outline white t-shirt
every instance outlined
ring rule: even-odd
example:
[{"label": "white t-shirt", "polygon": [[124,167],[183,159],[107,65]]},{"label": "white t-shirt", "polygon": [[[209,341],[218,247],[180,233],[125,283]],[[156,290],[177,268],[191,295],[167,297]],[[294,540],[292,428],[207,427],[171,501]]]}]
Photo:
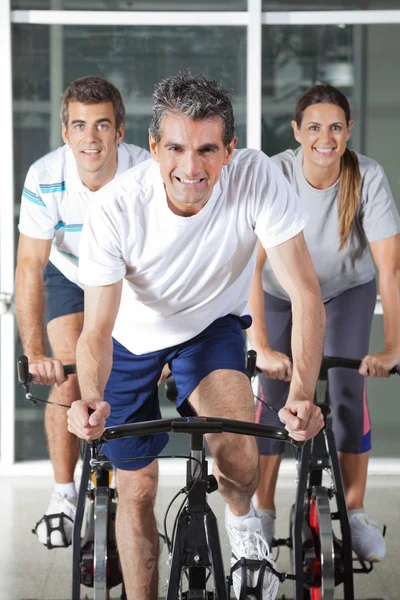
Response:
[{"label": "white t-shirt", "polygon": [[252,150],[235,151],[232,162],[224,168],[209,200],[200,212],[190,217],[177,216],[169,209],[158,163],[148,161],[128,171],[97,192],[103,199],[90,206],[81,237],[79,277],[82,283],[92,286],[102,286],[115,283],[125,277],[122,299],[113,334],[118,341],[134,354],[142,354],[170,347],[193,338],[217,319],[228,314],[241,316],[250,312],[247,305],[255,263],[257,237],[266,249],[282,243],[301,232],[307,221],[307,215],[298,197],[279,170],[264,153]]},{"label": "white t-shirt", "polygon": [[[78,262],[80,234],[85,214],[95,192],[90,191],[81,181],[74,156],[69,145],[65,145],[37,160],[29,169],[22,194],[19,227],[20,233],[36,239],[54,239],[49,260],[71,281],[82,287],[78,279]],[[129,144],[121,143],[118,147],[118,158],[117,175],[150,158],[149,152],[139,147]]]}]

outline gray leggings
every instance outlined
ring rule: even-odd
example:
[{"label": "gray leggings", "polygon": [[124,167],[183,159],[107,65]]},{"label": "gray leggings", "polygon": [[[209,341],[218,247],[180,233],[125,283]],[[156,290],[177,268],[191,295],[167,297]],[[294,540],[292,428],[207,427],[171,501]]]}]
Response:
[{"label": "gray leggings", "polygon": [[[352,288],[325,302],[327,324],[324,346],[324,354],[328,356],[339,356],[356,359],[365,357],[369,350],[369,340],[376,299],[376,284],[374,279],[365,284]],[[344,369],[332,369],[329,373],[329,385],[332,410],[332,420],[337,450],[348,453],[361,453],[369,451],[371,447],[370,434],[370,423],[366,397],[365,379],[354,370]],[[292,322],[291,303],[264,292],[266,324],[270,346],[276,350],[291,356],[291,336]],[[289,383],[278,380],[268,379],[261,374],[260,379],[260,393],[263,400],[278,410],[285,404],[289,389]],[[284,443],[259,437],[258,442],[260,455],[275,455],[282,454],[284,450]],[[282,426],[275,412],[258,401],[256,419],[259,423]]]}]

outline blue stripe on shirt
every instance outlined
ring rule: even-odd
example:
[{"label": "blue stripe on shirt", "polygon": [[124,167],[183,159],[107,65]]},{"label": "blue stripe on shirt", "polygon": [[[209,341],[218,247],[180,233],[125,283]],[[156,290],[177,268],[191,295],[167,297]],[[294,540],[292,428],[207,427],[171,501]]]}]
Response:
[{"label": "blue stripe on shirt", "polygon": [[28,200],[39,205],[40,206],[46,206],[39,196],[29,190],[25,187],[24,187],[22,192],[22,196],[26,198]]},{"label": "blue stripe on shirt", "polygon": [[58,229],[64,228],[69,232],[81,232],[82,230],[83,224],[71,224],[69,225],[62,221],[59,221],[55,227],[55,230],[60,230]]},{"label": "blue stripe on shirt", "polygon": [[60,182],[48,184],[39,184],[39,187],[42,193],[47,194],[45,193],[50,193],[66,191],[66,188],[65,181]]}]

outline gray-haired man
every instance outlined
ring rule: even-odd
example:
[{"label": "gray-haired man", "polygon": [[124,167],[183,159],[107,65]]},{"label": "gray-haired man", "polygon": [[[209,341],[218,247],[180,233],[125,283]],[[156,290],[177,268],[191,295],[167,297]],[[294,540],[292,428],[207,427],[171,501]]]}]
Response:
[{"label": "gray-haired man", "polygon": [[[81,238],[80,278],[85,284],[85,325],[77,347],[78,371],[83,400],[74,403],[69,412],[69,430],[84,439],[98,438],[106,425],[158,418],[157,384],[163,365],[169,363],[178,387],[178,406],[186,397],[199,415],[254,420],[253,397],[245,369],[242,330],[251,324],[247,303],[255,264],[257,240],[261,241],[283,287],[288,291],[294,306],[294,372],[288,402],[279,415],[294,439],[310,439],[322,426],[322,417],[312,401],[321,354],[324,331],[324,313],[319,288],[301,231],[307,220],[297,196],[277,169],[262,152],[247,150],[235,151],[233,112],[229,94],[214,81],[186,73],[170,77],[156,86],[149,144],[155,163],[144,163],[124,174],[101,191],[102,201],[91,207]],[[116,463],[119,500],[117,519],[117,539],[128,599],[156,600],[157,596],[157,531],[153,511],[158,478],[157,461],[152,459],[166,445],[166,438],[160,435],[114,441],[103,449],[111,461],[142,456],[141,461]],[[259,518],[250,501],[258,482],[258,456],[255,441],[250,437],[241,439],[240,445],[233,434],[213,435],[206,438],[214,459],[219,488],[226,501],[226,526],[234,557],[263,558],[269,554]],[[278,580],[270,573],[264,577],[264,600],[277,597]],[[237,598],[240,593],[240,575],[236,572],[233,583]],[[88,408],[96,411],[89,417]]]}]

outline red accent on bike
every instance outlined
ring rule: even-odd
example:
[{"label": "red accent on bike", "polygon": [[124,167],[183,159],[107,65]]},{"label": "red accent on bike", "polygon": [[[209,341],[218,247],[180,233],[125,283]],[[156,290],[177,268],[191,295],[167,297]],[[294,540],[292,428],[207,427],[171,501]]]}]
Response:
[{"label": "red accent on bike", "polygon": [[321,588],[311,588],[311,600],[322,600],[321,592]]},{"label": "red accent on bike", "polygon": [[[319,583],[316,583],[316,587],[310,587],[311,595],[311,600],[322,600],[320,582],[321,582],[321,563],[320,559],[316,557],[313,562],[313,569],[314,581]],[[317,537],[319,537],[319,525],[318,512],[315,499],[316,498],[312,497],[310,503],[310,526],[314,532]]]},{"label": "red accent on bike", "polygon": [[310,507],[310,524],[311,528],[315,531],[318,536],[319,534],[319,526],[318,513],[316,505],[316,501],[314,497],[311,498]]}]

